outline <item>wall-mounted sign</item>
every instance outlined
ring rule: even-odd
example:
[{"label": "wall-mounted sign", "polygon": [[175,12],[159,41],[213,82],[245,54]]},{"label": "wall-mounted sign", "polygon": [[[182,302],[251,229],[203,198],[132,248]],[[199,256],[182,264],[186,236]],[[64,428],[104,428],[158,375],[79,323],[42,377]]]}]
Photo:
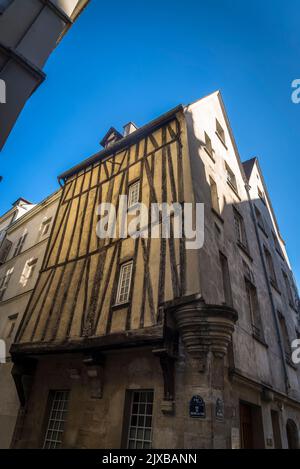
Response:
[{"label": "wall-mounted sign", "polygon": [[218,398],[216,402],[216,406],[215,410],[216,414],[216,418],[219,420],[223,420],[224,418],[224,401],[223,403],[222,399]]},{"label": "wall-mounted sign", "polygon": [[206,416],[205,402],[204,401],[200,396],[193,396],[190,402],[190,410],[189,408],[190,413],[190,417],[195,418],[205,418]]}]

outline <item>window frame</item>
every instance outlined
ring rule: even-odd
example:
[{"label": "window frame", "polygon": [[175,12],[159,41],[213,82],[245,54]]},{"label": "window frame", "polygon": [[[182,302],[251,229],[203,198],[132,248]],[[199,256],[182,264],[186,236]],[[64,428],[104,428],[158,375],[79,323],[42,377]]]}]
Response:
[{"label": "window frame", "polygon": [[42,224],[41,237],[42,237],[46,236],[49,232],[51,227],[52,219],[52,217],[50,217],[48,218],[42,222]]},{"label": "window frame", "polygon": [[237,210],[237,208],[233,206],[234,226],[237,241],[248,253],[249,247],[248,239],[247,235],[245,223],[244,218],[241,213]]},{"label": "window frame", "polygon": [[[128,449],[152,449],[153,437],[154,399],[155,395],[154,389],[131,389],[126,391],[122,438],[122,447]],[[150,438],[145,440],[145,432],[150,430]],[[138,438],[138,433],[142,430],[143,434],[143,438]],[[146,394],[145,402],[140,400],[143,394]],[[133,418],[136,417],[136,424],[132,426]],[[140,395],[137,401],[134,400],[136,394]],[[135,430],[135,434],[133,437],[130,430]],[[130,442],[133,442],[133,448],[130,448]],[[138,448],[138,442],[140,442],[142,448]],[[140,406],[144,410],[140,413]],[[147,423],[147,420],[150,421],[150,427]],[[149,413],[149,408],[151,408],[151,413]],[[140,422],[143,418],[143,423]]]},{"label": "window frame", "polygon": [[231,168],[225,160],[225,165],[226,173],[227,183],[236,194],[238,195],[238,189],[237,180],[235,174]]},{"label": "window frame", "polygon": [[221,214],[220,205],[220,201],[219,197],[217,184],[213,177],[211,176],[209,176],[210,191],[211,197],[211,201],[212,209],[219,215]]},{"label": "window frame", "polygon": [[[130,260],[120,264],[119,270],[118,285],[116,294],[116,298],[115,305],[118,306],[124,305],[128,303],[130,299],[131,290],[132,286],[133,268],[133,260]],[[130,272],[128,285],[128,289],[126,293],[126,298],[123,299],[125,300],[121,300],[121,295],[122,295],[121,291],[123,287],[122,285],[123,279],[123,273],[125,268],[130,265]]]},{"label": "window frame", "polygon": [[[140,179],[133,181],[129,184],[128,189],[128,209],[131,209],[137,205],[140,201]],[[136,192],[136,200],[133,200],[132,202],[132,194],[134,194],[135,187],[139,187],[138,188]]]},{"label": "window frame", "polygon": [[18,256],[18,255],[22,253],[23,248],[27,237],[28,236],[28,232],[24,232],[18,240],[13,256],[13,258]]},{"label": "window frame", "polygon": [[[48,394],[47,409],[46,408],[44,431],[42,446],[43,449],[57,449],[61,448],[63,444],[63,440],[65,429],[65,425],[67,421],[67,416],[69,411],[70,393],[70,389],[58,389],[56,390],[50,390]],[[61,433],[61,440],[48,438],[48,433]],[[62,402],[67,402],[66,407],[60,408],[62,407],[55,408],[55,402],[61,403]],[[59,400],[55,398],[58,394],[67,394],[67,399],[63,399]],[[53,418],[58,412],[65,416],[60,419]],[[51,422],[58,423],[58,428],[51,427]],[[60,423],[63,423],[64,428],[61,431]],[[48,442],[50,444],[50,448],[46,446]],[[57,446],[51,448],[52,443]]]},{"label": "window frame", "polygon": [[271,253],[269,249],[264,245],[264,249],[265,257],[267,264],[268,269],[269,279],[272,285],[277,289],[278,289],[278,283],[275,270],[274,261]]},{"label": "window frame", "polygon": [[225,130],[217,118],[216,119],[216,133],[219,138],[225,147],[227,148],[226,143],[226,139]]}]

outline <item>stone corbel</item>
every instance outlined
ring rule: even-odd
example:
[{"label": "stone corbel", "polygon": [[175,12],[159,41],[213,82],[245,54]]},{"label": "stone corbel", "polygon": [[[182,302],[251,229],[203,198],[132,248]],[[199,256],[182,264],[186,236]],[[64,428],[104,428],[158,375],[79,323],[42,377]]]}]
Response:
[{"label": "stone corbel", "polygon": [[21,406],[25,408],[26,402],[27,403],[33,379],[34,374],[36,369],[37,361],[31,358],[25,358],[23,359],[19,359],[15,361],[11,373],[14,380],[17,392]]},{"label": "stone corbel", "polygon": [[200,297],[195,295],[187,298],[182,298],[180,303],[172,305],[171,309],[174,313],[175,320],[185,348],[187,352],[198,364],[198,368],[200,372],[205,372],[207,368],[207,358],[210,351],[215,357],[221,359],[227,354],[229,345],[231,342],[235,324],[238,317],[237,312],[231,307],[224,305],[209,305]]},{"label": "stone corbel", "polygon": [[86,372],[89,380],[91,392],[91,398],[96,399],[102,399],[103,395],[104,371],[104,356],[99,354],[95,355],[92,355],[84,359],[83,362],[86,367]]},{"label": "stone corbel", "polygon": [[153,350],[154,355],[159,358],[162,372],[163,376],[164,388],[164,398],[161,404],[161,411],[166,414],[174,414],[175,408],[175,364],[176,356],[169,351],[167,347]]}]

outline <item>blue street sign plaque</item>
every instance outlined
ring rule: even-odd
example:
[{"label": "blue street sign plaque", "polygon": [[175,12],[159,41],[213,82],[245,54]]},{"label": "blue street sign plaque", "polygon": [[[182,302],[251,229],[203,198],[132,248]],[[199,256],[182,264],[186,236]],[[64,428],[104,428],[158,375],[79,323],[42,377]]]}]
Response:
[{"label": "blue street sign plaque", "polygon": [[190,402],[189,410],[190,416],[190,417],[195,418],[205,418],[206,416],[205,402],[204,401],[200,396],[193,396]]}]

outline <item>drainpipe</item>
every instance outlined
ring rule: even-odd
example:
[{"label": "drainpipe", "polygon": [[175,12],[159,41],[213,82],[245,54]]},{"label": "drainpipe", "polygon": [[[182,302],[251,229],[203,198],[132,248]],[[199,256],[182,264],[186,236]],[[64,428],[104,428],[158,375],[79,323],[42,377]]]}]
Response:
[{"label": "drainpipe", "polygon": [[290,386],[288,375],[288,371],[286,361],[285,352],[281,336],[279,321],[273,297],[272,292],[272,288],[271,286],[267,268],[260,237],[256,221],[255,210],[254,212],[253,202],[250,195],[250,188],[249,184],[245,183],[245,186],[249,203],[251,208],[251,214],[255,229],[256,236],[259,248],[261,258],[263,266],[264,273],[267,285],[272,311],[279,343],[283,365],[285,380],[286,393],[289,394]]}]

